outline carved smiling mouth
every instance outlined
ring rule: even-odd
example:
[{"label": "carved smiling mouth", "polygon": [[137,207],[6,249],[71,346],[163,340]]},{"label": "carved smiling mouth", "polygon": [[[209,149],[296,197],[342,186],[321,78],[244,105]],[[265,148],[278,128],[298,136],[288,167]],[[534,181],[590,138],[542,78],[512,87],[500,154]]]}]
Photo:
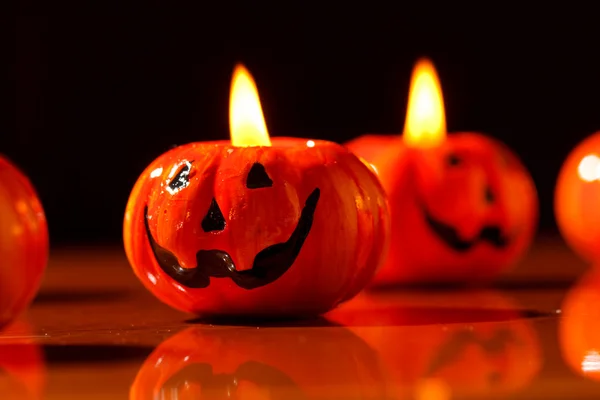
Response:
[{"label": "carved smiling mouth", "polygon": [[229,278],[238,286],[244,289],[253,289],[264,286],[280,278],[294,263],[311,229],[316,208],[320,195],[320,189],[316,188],[308,197],[302,211],[296,228],[286,242],[275,244],[264,249],[255,256],[251,270],[237,271],[235,264],[228,252],[220,250],[199,250],[196,254],[196,268],[183,268],[174,254],[157,243],[151,233],[148,222],[148,206],[144,210],[144,219],[146,231],[155,258],[162,271],[182,285],[191,288],[207,288],[210,284],[210,278]]},{"label": "carved smiling mouth", "polygon": [[451,248],[459,252],[465,252],[469,250],[478,243],[486,242],[496,248],[503,249],[509,245],[509,240],[502,232],[500,227],[493,225],[484,226],[473,240],[465,240],[461,238],[456,229],[451,226],[436,219],[423,208],[426,222],[432,231],[445,243]]}]

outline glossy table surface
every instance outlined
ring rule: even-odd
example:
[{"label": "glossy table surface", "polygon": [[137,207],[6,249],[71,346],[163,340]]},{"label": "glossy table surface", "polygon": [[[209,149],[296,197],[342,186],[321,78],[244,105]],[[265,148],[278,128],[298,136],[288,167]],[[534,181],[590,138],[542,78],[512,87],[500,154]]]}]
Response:
[{"label": "glossy table surface", "polygon": [[548,236],[540,238],[523,263],[492,288],[463,290],[444,288],[400,288],[366,292],[322,319],[293,323],[242,325],[209,325],[163,305],[144,289],[133,274],[120,248],[72,248],[53,251],[42,289],[34,303],[21,319],[0,333],[0,399],[289,399],[452,399],[469,398],[492,399],[600,399],[600,283],[590,274],[591,268],[570,252],[558,237]]}]

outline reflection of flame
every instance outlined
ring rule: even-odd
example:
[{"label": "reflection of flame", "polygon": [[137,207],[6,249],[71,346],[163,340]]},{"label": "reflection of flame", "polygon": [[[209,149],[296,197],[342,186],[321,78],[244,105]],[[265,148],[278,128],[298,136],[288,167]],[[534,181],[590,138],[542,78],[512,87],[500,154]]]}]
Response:
[{"label": "reflection of flame", "polygon": [[421,400],[449,400],[451,397],[451,390],[448,384],[443,381],[444,380],[431,378],[429,379],[425,379],[421,381],[417,385],[416,392],[416,399]]},{"label": "reflection of flame", "polygon": [[446,134],[446,127],[445,114],[441,86],[435,68],[431,62],[426,59],[421,59],[415,66],[412,74],[404,133],[403,138],[406,144],[413,147],[430,147],[435,146],[444,141]]},{"label": "reflection of flame", "polygon": [[242,65],[237,64],[232,79],[230,97],[229,118],[231,141],[233,146],[271,146],[271,143],[264,118],[256,84],[248,70]]},{"label": "reflection of flame", "polygon": [[583,372],[596,372],[600,371],[600,354],[596,351],[592,350],[585,356],[583,362],[582,360],[581,368]]},{"label": "reflection of flame", "polygon": [[600,158],[593,154],[589,154],[582,158],[578,166],[578,174],[581,179],[587,182],[591,182],[596,180],[600,180]]}]

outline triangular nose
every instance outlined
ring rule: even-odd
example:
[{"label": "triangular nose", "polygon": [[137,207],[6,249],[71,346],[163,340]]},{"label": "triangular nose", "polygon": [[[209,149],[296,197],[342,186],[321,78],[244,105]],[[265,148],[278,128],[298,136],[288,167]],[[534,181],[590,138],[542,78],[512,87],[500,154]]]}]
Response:
[{"label": "triangular nose", "polygon": [[205,232],[220,231],[224,230],[226,223],[223,215],[221,211],[215,198],[213,198],[211,202],[210,206],[206,214],[201,223],[202,228]]},{"label": "triangular nose", "polygon": [[273,184],[273,182],[268,175],[263,165],[259,163],[254,163],[251,168],[248,174],[246,184],[247,188],[252,189],[262,188],[267,187],[271,187]]},{"label": "triangular nose", "polygon": [[490,186],[487,186],[486,185],[484,194],[486,203],[491,204],[493,204],[495,201],[495,195]]}]

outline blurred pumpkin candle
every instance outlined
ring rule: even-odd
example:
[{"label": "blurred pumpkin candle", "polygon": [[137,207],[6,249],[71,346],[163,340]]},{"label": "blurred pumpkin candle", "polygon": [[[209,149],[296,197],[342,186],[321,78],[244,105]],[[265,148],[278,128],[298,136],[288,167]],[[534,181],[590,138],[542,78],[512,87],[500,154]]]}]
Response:
[{"label": "blurred pumpkin candle", "polygon": [[568,156],[560,170],[555,191],[555,214],[558,226],[562,235],[573,250],[586,260],[596,262],[600,261],[600,212],[598,205],[600,198],[600,131],[587,138],[575,147]]},{"label": "blurred pumpkin candle", "polygon": [[385,256],[389,239],[389,215],[384,191],[374,173],[346,148],[331,142],[293,138],[269,138],[256,86],[249,72],[241,65],[235,69],[231,87],[230,120],[231,141],[198,142],[178,147],[163,154],[150,164],[135,184],[128,203],[124,223],[124,238],[126,253],[137,276],[158,298],[175,308],[207,317],[234,316],[281,317],[310,316],[323,313],[357,294],[372,278]]},{"label": "blurred pumpkin candle", "polygon": [[442,91],[434,66],[427,60],[420,60],[415,67],[411,83],[404,135],[365,135],[346,144],[348,148],[374,166],[388,195],[392,220],[392,237],[389,258],[375,280],[377,284],[437,282],[468,282],[488,280],[515,263],[525,252],[532,240],[537,222],[538,206],[536,189],[529,173],[512,151],[496,140],[478,133],[457,133],[447,134]]},{"label": "blurred pumpkin candle", "polygon": [[0,266],[0,328],[16,318],[31,302],[38,292],[48,259],[48,229],[44,211],[33,186],[25,174],[7,159],[0,157],[0,214],[2,218],[0,222],[0,252],[2,259]]}]

